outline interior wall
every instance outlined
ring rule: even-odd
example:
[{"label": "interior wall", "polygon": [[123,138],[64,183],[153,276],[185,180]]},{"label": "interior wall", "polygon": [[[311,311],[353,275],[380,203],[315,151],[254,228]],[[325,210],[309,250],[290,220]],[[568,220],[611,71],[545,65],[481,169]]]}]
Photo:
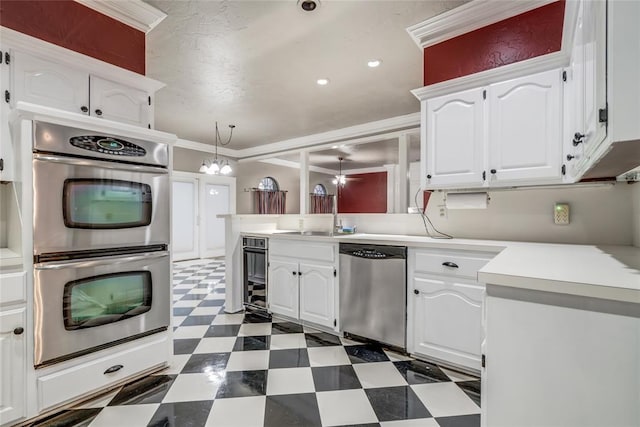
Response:
[{"label": "interior wall", "polygon": [[246,189],[256,188],[263,177],[273,177],[278,183],[281,190],[287,190],[286,201],[286,214],[296,214],[300,212],[300,170],[298,169],[275,165],[257,161],[255,162],[244,162],[238,163],[236,168],[237,186],[237,214],[248,214],[253,213],[252,207],[252,193],[243,191]]},{"label": "interior wall", "polygon": [[565,2],[561,0],[445,41],[424,49],[424,86],[498,67],[554,52],[559,51],[561,47]]},{"label": "interior wall", "polygon": [[640,248],[640,182],[636,182],[629,185],[631,188],[632,198],[631,196],[632,208],[632,219],[633,241],[633,245]]},{"label": "interior wall", "polygon": [[[457,238],[464,238],[557,243],[589,244],[630,245],[638,242],[640,222],[639,185],[618,184],[614,186],[598,187],[569,187],[558,189],[534,189],[490,192],[491,200],[487,209],[477,210],[443,210],[443,193],[434,191],[427,208],[427,213],[436,228]],[[419,214],[361,215],[341,215],[344,225],[357,225],[359,232],[372,233],[426,235],[424,226]],[[553,207],[555,202],[565,202],[570,204],[570,224],[562,226],[553,223]]]},{"label": "interior wall", "polygon": [[0,25],[14,30],[132,71],[141,74],[145,74],[145,33],[111,18],[72,0],[1,0],[0,5]]},{"label": "interior wall", "polygon": [[387,172],[376,172],[374,173],[368,173],[347,175],[347,182],[345,186],[338,189],[338,213],[387,213]]}]

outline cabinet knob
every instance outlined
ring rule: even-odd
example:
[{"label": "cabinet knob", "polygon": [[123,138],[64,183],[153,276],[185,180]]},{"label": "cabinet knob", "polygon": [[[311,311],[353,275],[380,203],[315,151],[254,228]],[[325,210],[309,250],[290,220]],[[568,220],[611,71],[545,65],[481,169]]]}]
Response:
[{"label": "cabinet knob", "polygon": [[87,106],[81,106],[80,110],[82,111],[80,112],[87,113],[89,110]]},{"label": "cabinet knob", "polygon": [[431,179],[432,177],[432,175],[428,174],[427,177],[427,179]]},{"label": "cabinet knob", "polygon": [[296,273],[298,272],[294,271],[292,273],[294,276],[298,274]]},{"label": "cabinet knob", "polygon": [[576,146],[583,142],[583,140],[586,135],[578,132],[577,131],[574,135],[573,142],[572,140],[573,146]]},{"label": "cabinet knob", "polygon": [[302,272],[298,272],[298,275],[301,276],[302,274]]},{"label": "cabinet knob", "polygon": [[20,335],[24,332],[24,328],[20,327],[18,327],[14,329],[13,332],[16,335]]},{"label": "cabinet knob", "polygon": [[570,161],[575,158],[575,156],[570,154],[569,153],[566,157],[567,161]]},{"label": "cabinet knob", "polygon": [[495,169],[491,169],[490,172],[492,174],[496,174],[497,172],[497,170]]},{"label": "cabinet knob", "polygon": [[95,112],[96,115],[101,116],[103,113],[101,109],[96,109]]},{"label": "cabinet knob", "polygon": [[119,364],[117,365],[112,366],[105,370],[103,374],[107,375],[118,371],[124,367],[124,366]]},{"label": "cabinet knob", "polygon": [[419,295],[420,293],[420,291],[416,289],[414,289],[414,293],[415,295]]}]

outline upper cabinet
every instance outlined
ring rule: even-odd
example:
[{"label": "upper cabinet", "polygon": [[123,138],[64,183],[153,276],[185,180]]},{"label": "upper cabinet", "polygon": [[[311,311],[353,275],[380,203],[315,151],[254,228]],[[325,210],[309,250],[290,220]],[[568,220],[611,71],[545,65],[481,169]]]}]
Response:
[{"label": "upper cabinet", "polygon": [[[594,178],[613,178],[640,165],[640,120],[636,117],[640,107],[640,80],[636,76],[640,63],[640,2],[578,0],[574,2],[555,2],[539,7],[532,2],[470,2],[447,13],[411,27],[408,31],[425,53],[425,81],[428,85],[412,92],[421,101],[422,123],[421,141],[422,157],[421,186],[427,189],[477,188],[565,183]],[[485,41],[496,48],[466,51],[463,68],[453,53],[460,37],[471,43]],[[530,24],[526,28],[540,29],[544,34],[521,30],[524,20]],[[505,57],[490,56],[504,47]],[[481,31],[484,37],[474,37],[475,31]],[[461,35],[461,26],[470,32]],[[486,68],[472,67],[479,64]]]},{"label": "upper cabinet", "polygon": [[425,177],[425,188],[465,188],[509,185],[539,181],[550,182],[560,182],[562,178],[562,70],[549,71],[422,101],[423,122],[426,126],[422,143],[426,166]]},{"label": "upper cabinet", "polygon": [[14,93],[16,101],[23,101],[87,115],[149,128],[152,128],[152,116],[151,95],[144,91],[92,75],[78,69],[23,53],[19,52],[14,55]]},{"label": "upper cabinet", "polygon": [[485,124],[485,111],[483,95],[483,89],[479,88],[427,100],[423,103],[426,137],[427,144],[421,147],[427,164],[427,186],[435,186],[482,185],[482,174],[484,166]]},{"label": "upper cabinet", "polygon": [[0,181],[14,181],[13,150],[10,127],[8,118],[10,111],[10,65],[9,67],[10,56],[4,48],[0,45],[0,92],[2,96],[0,108]]}]

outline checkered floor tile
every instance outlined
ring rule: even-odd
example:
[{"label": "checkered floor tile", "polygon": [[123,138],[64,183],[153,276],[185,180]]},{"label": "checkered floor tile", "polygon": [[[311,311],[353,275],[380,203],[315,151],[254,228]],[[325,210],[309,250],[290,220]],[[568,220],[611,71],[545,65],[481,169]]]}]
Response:
[{"label": "checkered floor tile", "polygon": [[173,282],[174,355],[168,369],[129,384],[105,396],[42,421],[35,425],[108,427],[125,426],[240,426],[377,426],[474,427],[480,425],[480,380],[388,351],[377,345],[356,342],[288,322],[248,313],[224,314],[224,262],[220,260],[201,260],[175,264]]}]

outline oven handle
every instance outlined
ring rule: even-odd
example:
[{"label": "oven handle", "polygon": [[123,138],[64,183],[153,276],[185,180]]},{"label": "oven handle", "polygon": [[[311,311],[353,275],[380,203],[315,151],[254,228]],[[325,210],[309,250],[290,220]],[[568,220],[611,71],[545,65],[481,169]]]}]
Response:
[{"label": "oven handle", "polygon": [[160,251],[162,252],[157,252],[128,256],[113,256],[81,261],[74,261],[52,262],[35,264],[34,267],[37,270],[56,270],[68,268],[89,268],[98,266],[123,264],[138,261],[156,259],[169,256],[169,251]]},{"label": "oven handle", "polygon": [[68,164],[76,166],[100,167],[101,168],[126,171],[131,171],[143,173],[164,174],[168,174],[168,170],[160,167],[147,166],[124,163],[79,158],[59,156],[54,155],[34,153],[32,158],[45,161]]}]

